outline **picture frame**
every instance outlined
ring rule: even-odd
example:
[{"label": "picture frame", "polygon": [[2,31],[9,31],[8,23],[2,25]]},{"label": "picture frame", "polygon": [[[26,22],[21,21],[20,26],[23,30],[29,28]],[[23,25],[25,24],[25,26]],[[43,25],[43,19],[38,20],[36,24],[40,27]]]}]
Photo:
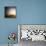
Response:
[{"label": "picture frame", "polygon": [[5,6],[5,16],[4,14],[5,18],[16,18],[16,6]]}]

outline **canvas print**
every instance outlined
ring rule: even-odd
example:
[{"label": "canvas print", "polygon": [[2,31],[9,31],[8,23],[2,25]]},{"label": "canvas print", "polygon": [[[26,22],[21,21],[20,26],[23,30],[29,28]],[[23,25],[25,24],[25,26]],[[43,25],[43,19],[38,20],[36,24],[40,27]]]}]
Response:
[{"label": "canvas print", "polygon": [[24,24],[26,25],[21,25],[19,26],[20,28],[19,32],[20,30],[20,42],[21,40],[25,40],[38,41],[46,41],[46,25],[28,25]]},{"label": "canvas print", "polygon": [[6,6],[5,9],[5,18],[16,18],[16,7],[14,6]]},{"label": "canvas print", "polygon": [[[19,24],[18,27],[18,32],[19,44],[20,42],[19,46],[42,46],[46,46],[46,25],[39,25],[35,24],[37,25],[31,24],[33,25],[29,24]],[[43,44],[44,44],[45,45],[43,45]]]}]

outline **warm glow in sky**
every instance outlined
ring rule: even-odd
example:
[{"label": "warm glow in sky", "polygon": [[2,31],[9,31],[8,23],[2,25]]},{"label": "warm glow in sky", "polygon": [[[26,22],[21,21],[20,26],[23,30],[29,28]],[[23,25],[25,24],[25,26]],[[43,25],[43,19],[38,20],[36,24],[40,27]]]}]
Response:
[{"label": "warm glow in sky", "polygon": [[10,15],[14,15],[15,17],[16,13],[16,9],[14,8],[12,8],[8,10],[7,14]]}]

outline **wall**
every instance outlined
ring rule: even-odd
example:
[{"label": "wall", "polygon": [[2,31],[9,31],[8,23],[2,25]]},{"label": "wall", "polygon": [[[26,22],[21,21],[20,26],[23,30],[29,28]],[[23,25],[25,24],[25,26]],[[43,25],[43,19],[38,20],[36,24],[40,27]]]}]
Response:
[{"label": "wall", "polygon": [[[8,43],[8,41],[7,37],[10,31],[11,32],[16,32],[16,34],[18,30],[17,29],[17,25],[20,24],[46,24],[46,0],[0,0],[0,44],[3,43],[3,44],[6,43],[4,44]],[[10,19],[4,18],[4,7],[6,6],[16,6],[17,11],[17,15],[16,19]],[[16,42],[17,42],[17,41],[16,40]]]},{"label": "wall", "polygon": [[46,0],[23,0],[21,3],[21,11],[19,12],[23,12],[21,14],[21,24],[46,24]]}]

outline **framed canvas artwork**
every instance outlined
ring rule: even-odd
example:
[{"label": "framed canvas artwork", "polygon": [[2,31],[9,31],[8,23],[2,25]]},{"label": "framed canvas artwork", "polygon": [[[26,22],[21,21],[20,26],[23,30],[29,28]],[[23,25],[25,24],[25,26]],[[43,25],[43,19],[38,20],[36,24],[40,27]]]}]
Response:
[{"label": "framed canvas artwork", "polygon": [[16,7],[14,6],[6,6],[5,9],[5,18],[16,18]]}]

